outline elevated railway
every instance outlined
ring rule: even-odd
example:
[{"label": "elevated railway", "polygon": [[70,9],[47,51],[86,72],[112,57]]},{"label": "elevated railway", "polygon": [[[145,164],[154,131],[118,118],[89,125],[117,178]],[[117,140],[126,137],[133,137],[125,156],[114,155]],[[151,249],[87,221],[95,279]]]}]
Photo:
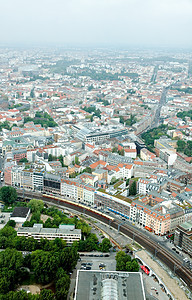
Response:
[{"label": "elevated railway", "polygon": [[[99,212],[92,208],[81,204],[76,203],[70,200],[61,198],[53,195],[49,195],[41,194],[36,195],[32,193],[25,191],[26,197],[31,198],[37,197],[47,203],[51,205],[59,206],[67,208],[72,209],[80,213],[83,213],[90,216],[95,218],[104,223],[111,226],[113,228],[118,230],[129,237],[134,238],[134,240],[143,246],[143,247],[154,255],[154,257],[157,257],[166,265],[180,278],[185,282],[190,290],[192,290],[192,272],[188,268],[184,266],[182,261],[181,261],[174,255],[164,247],[157,242],[150,238],[142,232],[128,224],[122,224],[122,222],[113,218],[106,214]],[[23,192],[18,190],[18,195],[22,196]]]}]

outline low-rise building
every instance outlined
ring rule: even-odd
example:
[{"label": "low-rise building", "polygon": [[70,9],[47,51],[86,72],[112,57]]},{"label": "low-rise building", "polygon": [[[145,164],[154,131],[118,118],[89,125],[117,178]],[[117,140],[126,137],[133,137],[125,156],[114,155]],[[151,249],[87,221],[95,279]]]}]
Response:
[{"label": "low-rise building", "polygon": [[43,238],[44,239],[53,240],[56,238],[60,238],[66,241],[67,245],[71,245],[73,242],[78,241],[81,239],[81,230],[79,229],[75,229],[75,225],[59,225],[59,228],[43,228],[43,224],[34,224],[34,226],[32,227],[19,227],[17,232],[17,236],[25,236],[26,238],[31,237],[39,241]]},{"label": "low-rise building", "polygon": [[78,270],[76,283],[75,294],[74,300],[91,299],[89,300],[97,299],[101,299],[105,300],[110,299],[110,300],[121,299],[130,299],[145,300],[146,298],[145,294],[143,281],[142,276],[140,272],[133,272],[101,271],[97,271],[93,270],[89,271]]},{"label": "low-rise building", "polygon": [[30,208],[26,207],[16,207],[10,217],[10,220],[14,220],[17,223],[23,223],[28,220],[30,213]]},{"label": "low-rise building", "polygon": [[107,193],[107,192],[101,190],[101,189],[96,191],[95,192],[95,198],[94,203],[97,207],[105,210],[114,212],[114,213],[123,216],[121,217],[129,218],[129,212],[131,203],[131,199],[127,198],[126,196],[122,196],[120,193],[117,195],[112,195]]}]

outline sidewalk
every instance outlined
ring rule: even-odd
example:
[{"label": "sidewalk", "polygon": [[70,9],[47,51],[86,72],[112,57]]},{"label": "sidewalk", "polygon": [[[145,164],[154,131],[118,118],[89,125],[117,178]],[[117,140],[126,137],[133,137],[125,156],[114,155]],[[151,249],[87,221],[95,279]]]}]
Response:
[{"label": "sidewalk", "polygon": [[170,277],[163,268],[159,266],[159,264],[152,259],[146,252],[145,250],[142,250],[138,252],[139,257],[141,257],[154,271],[162,280],[175,298],[176,299],[181,300],[186,300],[188,299],[184,292],[179,286],[176,280]]}]

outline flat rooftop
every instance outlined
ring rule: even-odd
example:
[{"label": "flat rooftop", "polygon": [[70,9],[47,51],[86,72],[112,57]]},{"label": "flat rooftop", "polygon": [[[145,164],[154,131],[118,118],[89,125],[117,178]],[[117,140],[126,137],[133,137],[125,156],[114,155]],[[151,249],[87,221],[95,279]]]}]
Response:
[{"label": "flat rooftop", "polygon": [[89,271],[85,270],[78,270],[77,277],[75,295],[75,300],[98,300],[103,299],[124,300],[128,299],[135,300],[145,300],[145,293],[143,283],[142,274],[139,272],[130,272],[108,271],[99,271],[93,270]]},{"label": "flat rooftop", "polygon": [[192,229],[192,222],[185,222],[182,224],[180,224],[180,227],[187,231],[191,231]]}]

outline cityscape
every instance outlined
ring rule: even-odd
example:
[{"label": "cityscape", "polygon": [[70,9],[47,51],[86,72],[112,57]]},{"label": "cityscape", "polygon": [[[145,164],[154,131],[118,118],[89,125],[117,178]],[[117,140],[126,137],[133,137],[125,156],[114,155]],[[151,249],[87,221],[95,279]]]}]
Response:
[{"label": "cityscape", "polygon": [[[116,52],[102,49],[98,50],[30,49],[1,49],[1,138],[1,191],[11,187],[16,189],[19,199],[42,199],[48,202],[53,201],[55,205],[65,203],[84,209],[83,213],[90,211],[105,216],[106,220],[120,220],[118,231],[127,224],[138,229],[146,236],[151,235],[156,237],[156,244],[161,243],[172,255],[176,254],[191,277],[192,230],[192,112],[191,108],[192,98],[192,66],[190,53],[168,53],[164,56],[160,53],[143,51],[135,52],[123,50]],[[49,235],[67,240],[69,245],[82,238],[79,229],[74,229],[74,236],[69,239],[66,235],[67,225],[59,225],[59,231],[44,229],[42,224],[26,224],[32,216],[27,214],[23,221],[16,211],[10,215],[10,220],[15,220],[18,225],[17,235],[39,240],[43,238],[50,239]],[[117,249],[125,248],[119,243]],[[110,235],[104,234],[114,242]],[[11,200],[6,204],[14,204]],[[2,201],[2,209],[6,207]],[[169,239],[173,240],[169,247]],[[174,297],[170,292],[170,297]]]},{"label": "cityscape", "polygon": [[27,1],[29,2],[8,0],[1,5],[0,24],[2,29],[0,33],[0,300],[183,300],[192,299],[192,53],[191,49],[192,4],[190,0],[143,1],[119,0]]}]

